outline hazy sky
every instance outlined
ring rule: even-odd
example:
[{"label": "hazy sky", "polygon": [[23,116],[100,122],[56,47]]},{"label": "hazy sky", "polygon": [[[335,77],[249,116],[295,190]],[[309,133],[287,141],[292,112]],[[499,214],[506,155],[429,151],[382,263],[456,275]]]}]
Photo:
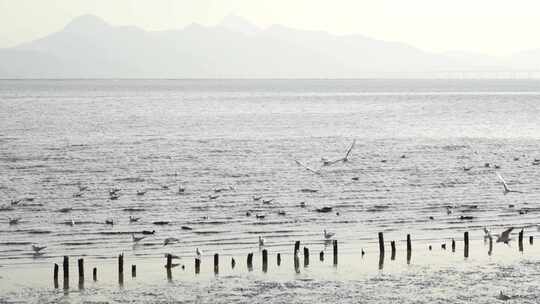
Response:
[{"label": "hazy sky", "polygon": [[384,40],[405,42],[426,50],[437,51],[447,51],[460,50],[500,55],[527,49],[540,48],[540,1],[524,0],[365,0],[190,0],[0,0],[0,47],[6,47],[37,38],[60,29],[74,17],[84,14],[94,14],[114,25],[134,25],[151,30],[181,28],[190,23],[195,22],[212,26],[229,14],[240,15],[262,27],[274,24],[280,24],[296,28],[322,30],[337,34],[357,33]]}]

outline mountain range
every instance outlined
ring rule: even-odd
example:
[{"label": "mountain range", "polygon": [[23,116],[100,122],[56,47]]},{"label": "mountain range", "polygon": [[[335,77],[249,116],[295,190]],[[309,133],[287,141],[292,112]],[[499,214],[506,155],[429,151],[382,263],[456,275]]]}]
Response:
[{"label": "mountain range", "polygon": [[360,35],[334,35],[321,31],[298,30],[278,25],[273,25],[263,29],[238,16],[228,16],[216,26],[206,26],[192,24],[180,30],[148,31],[132,26],[113,26],[93,15],[84,15],[74,19],[61,30],[45,37],[10,48],[0,49],[0,78],[319,78],[410,77],[421,74],[435,74],[450,71],[534,70],[540,68],[540,50],[532,50],[505,57],[496,57],[460,52],[438,53],[427,52],[405,43],[383,41]]}]

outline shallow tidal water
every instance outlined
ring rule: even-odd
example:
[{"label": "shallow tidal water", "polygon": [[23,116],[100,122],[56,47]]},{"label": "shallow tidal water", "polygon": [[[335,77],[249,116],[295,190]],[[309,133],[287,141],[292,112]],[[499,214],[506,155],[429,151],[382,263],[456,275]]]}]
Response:
[{"label": "shallow tidal water", "polygon": [[[540,268],[540,245],[527,243],[529,235],[537,239],[540,207],[540,151],[540,82],[532,80],[453,81],[437,80],[105,80],[27,81],[1,80],[0,91],[0,302],[71,302],[94,301],[124,302],[321,303],[335,302],[400,303],[493,303],[501,290],[518,303],[537,303]],[[52,288],[52,265],[70,255],[72,280],[68,291]],[[483,226],[496,234],[513,225],[511,246],[496,243],[491,257],[483,240]],[[290,256],[296,239],[311,250],[310,264],[296,272]],[[382,270],[379,266],[377,232],[384,232],[385,241],[397,240],[397,260],[389,260],[389,243]],[[324,246],[323,228],[335,233],[340,247],[339,267],[331,265],[331,246]],[[178,254],[185,269],[175,268],[172,282],[166,281],[164,253]],[[270,256],[267,273],[261,271],[258,236],[264,236]],[[119,288],[115,268],[116,255],[123,252],[126,258],[124,287]],[[348,162],[322,167],[321,157],[332,159],[342,157],[354,138],[356,143]],[[87,267],[84,290],[78,290],[75,262],[83,256]],[[408,266],[404,256],[404,239],[409,232],[413,240],[413,258]],[[203,249],[203,266],[198,276],[192,271],[195,248]],[[156,233],[134,246],[130,234],[153,229]],[[465,231],[471,232],[471,254],[464,260],[462,238]],[[510,188],[523,192],[504,195],[496,171],[503,176]],[[245,255],[254,251],[254,272],[246,271]],[[526,236],[524,252],[519,252],[516,238],[522,228]],[[458,242],[455,254],[439,247],[453,238]],[[219,276],[213,273],[212,254],[221,254]],[[33,256],[30,244],[46,245],[43,256]],[[321,172],[318,176],[295,164],[295,159]],[[91,282],[91,267],[99,267],[99,281]],[[137,278],[133,280],[129,273],[131,263],[138,264]],[[163,246],[166,237],[178,237],[179,243]],[[108,191],[120,188],[118,199],[111,200]],[[277,268],[274,255],[283,254],[283,265]],[[333,207],[331,213],[318,213],[316,208]],[[6,218],[20,218],[20,223],[11,226]],[[318,260],[319,251],[326,251],[324,264]],[[129,223],[128,216],[140,217],[139,222]],[[234,270],[229,266],[232,257],[238,262]],[[155,221],[167,221],[168,225],[154,225]]]}]

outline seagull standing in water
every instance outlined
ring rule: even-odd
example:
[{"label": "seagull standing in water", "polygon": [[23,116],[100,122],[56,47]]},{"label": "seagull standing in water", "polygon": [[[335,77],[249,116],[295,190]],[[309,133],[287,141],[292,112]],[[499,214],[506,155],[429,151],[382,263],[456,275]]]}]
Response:
[{"label": "seagull standing in water", "polygon": [[484,240],[489,240],[487,239],[491,240],[492,238],[491,232],[486,228],[488,227],[484,227],[483,230],[485,234],[484,236]]},{"label": "seagull standing in water", "polygon": [[512,227],[509,228],[503,232],[501,234],[497,239],[496,242],[502,242],[506,244],[511,240],[510,238],[510,234],[514,228]]},{"label": "seagull standing in water", "polygon": [[144,236],[138,237],[133,234],[132,235],[132,239],[134,243],[136,243],[144,239],[145,238]]},{"label": "seagull standing in water", "polygon": [[519,193],[523,193],[524,192],[514,190],[510,190],[507,184],[501,175],[498,172],[496,173],[502,184],[504,188],[503,194],[505,195],[511,192]]},{"label": "seagull standing in water", "polygon": [[174,243],[179,242],[179,239],[171,237],[170,238],[166,238],[164,241],[164,246],[166,246],[166,245]]},{"label": "seagull standing in water", "polygon": [[326,228],[324,231],[324,238],[327,239],[327,240],[332,238],[335,234],[336,233],[327,232]]},{"label": "seagull standing in water", "polygon": [[32,245],[32,249],[36,254],[40,253],[40,251],[46,248],[46,246],[42,246]]},{"label": "seagull standing in water", "polygon": [[510,300],[512,298],[509,296],[502,293],[504,292],[500,291],[500,293],[497,297],[497,299],[504,301]]},{"label": "seagull standing in water", "polygon": [[10,225],[14,225],[18,224],[21,219],[22,218],[12,218],[8,217],[9,226]]},{"label": "seagull standing in water", "polygon": [[265,242],[265,239],[261,236],[259,236],[259,238],[258,242],[260,247],[264,246]]}]

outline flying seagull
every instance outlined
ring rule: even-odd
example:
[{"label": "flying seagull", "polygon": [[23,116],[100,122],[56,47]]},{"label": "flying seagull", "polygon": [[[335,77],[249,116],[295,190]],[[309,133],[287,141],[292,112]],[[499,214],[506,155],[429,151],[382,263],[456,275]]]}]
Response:
[{"label": "flying seagull", "polygon": [[501,234],[497,239],[496,242],[502,242],[506,244],[511,240],[510,238],[510,234],[514,228],[512,227],[509,228],[503,232]]},{"label": "flying seagull", "polygon": [[323,166],[328,166],[341,162],[347,162],[348,160],[348,158],[355,144],[356,139],[355,141],[354,139],[351,145],[346,152],[345,156],[342,158],[341,158],[334,160],[329,160],[325,158],[321,158],[322,162],[323,162]]},{"label": "flying seagull", "polygon": [[351,152],[354,147],[356,140],[353,140],[353,141],[351,145],[347,151],[345,156],[342,160],[343,162],[347,162],[348,160],[348,158]]},{"label": "flying seagull", "polygon": [[511,192],[519,193],[523,193],[523,192],[509,189],[507,184],[501,175],[498,172],[496,173],[502,184],[504,188],[503,194],[505,195]]},{"label": "flying seagull", "polygon": [[297,164],[302,167],[308,171],[309,171],[315,174],[320,175],[320,172],[317,170],[315,170],[301,163],[300,161],[296,160],[295,159],[296,164]]},{"label": "flying seagull", "polygon": [[340,158],[335,160],[329,160],[325,158],[321,158],[321,160],[323,164],[323,166],[329,166],[340,162],[344,160],[344,158]]}]

